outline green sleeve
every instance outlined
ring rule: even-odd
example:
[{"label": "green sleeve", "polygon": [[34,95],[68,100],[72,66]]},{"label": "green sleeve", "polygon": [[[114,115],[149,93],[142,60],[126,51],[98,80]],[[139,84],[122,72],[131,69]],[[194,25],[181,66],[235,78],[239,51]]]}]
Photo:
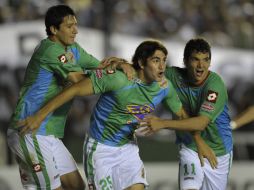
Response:
[{"label": "green sleeve", "polygon": [[122,88],[129,83],[130,83],[124,73],[120,71],[114,71],[114,73],[109,73],[105,70],[100,69],[96,70],[93,70],[88,73],[88,75],[92,82],[94,91],[95,94],[99,94],[107,92],[114,91],[118,90]]},{"label": "green sleeve", "polygon": [[55,73],[62,78],[66,79],[70,71],[71,72],[75,72],[82,71],[82,68],[77,64],[68,63],[66,60],[67,60],[63,51],[55,46],[52,46],[48,48],[47,49],[41,57],[39,61],[41,63],[40,66],[45,69],[53,73]]},{"label": "green sleeve", "polygon": [[218,77],[211,80],[209,80],[209,82],[206,87],[205,87],[202,101],[201,106],[199,111],[199,115],[203,115],[207,116],[213,123],[217,117],[223,110],[228,101],[227,91],[226,87],[224,83],[220,77]]},{"label": "green sleeve", "polygon": [[168,79],[168,84],[169,88],[167,96],[164,98],[163,103],[167,108],[168,109],[174,113],[175,113],[179,112],[182,107],[182,104],[179,98],[175,89],[170,81]]},{"label": "green sleeve", "polygon": [[100,63],[100,61],[98,60],[90,54],[89,54],[77,43],[75,43],[75,45],[80,55],[78,56],[80,56],[78,61],[78,65],[79,63],[83,69],[94,69],[98,67]]}]

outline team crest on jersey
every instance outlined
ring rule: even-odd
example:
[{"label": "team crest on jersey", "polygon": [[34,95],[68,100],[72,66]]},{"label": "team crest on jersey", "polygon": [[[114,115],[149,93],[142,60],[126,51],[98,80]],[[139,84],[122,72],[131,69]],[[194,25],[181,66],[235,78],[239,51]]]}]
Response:
[{"label": "team crest on jersey", "polygon": [[63,63],[67,63],[67,58],[65,54],[61,54],[63,55],[58,56],[59,61]]},{"label": "team crest on jersey", "polygon": [[72,63],[76,62],[75,61],[73,53],[70,51],[65,54],[67,61],[67,62]]},{"label": "team crest on jersey", "polygon": [[218,95],[218,93],[214,91],[210,90],[208,90],[208,94],[206,99],[207,101],[212,103],[216,103]]},{"label": "team crest on jersey", "polygon": [[130,113],[134,115],[137,119],[143,119],[145,115],[150,113],[154,111],[154,108],[153,108],[148,105],[127,105],[128,114],[129,113]]},{"label": "team crest on jersey", "polygon": [[97,69],[95,72],[97,78],[100,79],[103,77],[103,73],[101,69]]},{"label": "team crest on jersey", "polygon": [[34,172],[38,172],[42,171],[42,168],[40,164],[34,164],[33,167]]},{"label": "team crest on jersey", "polygon": [[160,87],[163,88],[167,88],[168,85],[168,81],[164,78],[163,77],[162,81],[158,82]]}]

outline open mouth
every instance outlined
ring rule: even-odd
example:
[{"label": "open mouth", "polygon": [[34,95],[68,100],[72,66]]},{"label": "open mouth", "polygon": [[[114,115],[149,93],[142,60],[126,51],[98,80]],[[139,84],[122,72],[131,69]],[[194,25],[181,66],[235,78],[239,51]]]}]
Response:
[{"label": "open mouth", "polygon": [[159,72],[158,75],[159,77],[163,77],[164,76],[164,72]]},{"label": "open mouth", "polygon": [[201,77],[203,75],[204,71],[203,69],[196,69],[196,76]]}]

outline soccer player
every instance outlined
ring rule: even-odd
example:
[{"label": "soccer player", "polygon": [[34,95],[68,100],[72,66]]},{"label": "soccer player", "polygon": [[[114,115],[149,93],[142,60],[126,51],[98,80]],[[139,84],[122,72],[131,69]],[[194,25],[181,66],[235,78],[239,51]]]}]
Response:
[{"label": "soccer player", "polygon": [[230,123],[233,130],[235,130],[242,127],[247,124],[253,121],[254,121],[254,106],[251,106],[249,107],[243,112],[239,115],[234,118],[231,122],[232,123]]},{"label": "soccer player", "polygon": [[136,78],[131,81],[127,80],[126,76],[120,71],[110,72],[102,70],[91,71],[88,78],[85,79],[65,90],[53,99],[37,113],[33,116],[27,118],[19,123],[19,126],[23,126],[21,133],[36,130],[47,115],[61,105],[76,96],[82,96],[94,94],[101,94],[92,114],[90,124],[89,137],[85,140],[84,151],[84,162],[86,175],[88,179],[88,186],[92,189],[142,190],[147,186],[146,173],[142,162],[139,156],[139,151],[134,134],[138,121],[148,114],[154,111],[155,107],[162,101],[179,117],[185,117],[185,113],[174,89],[170,81],[164,78],[165,64],[168,51],[160,42],[150,40],[143,42],[138,46],[132,59],[133,65],[136,71]]},{"label": "soccer player", "polygon": [[[179,152],[180,158],[179,177],[181,190],[225,190],[227,185],[228,176],[232,161],[232,132],[230,126],[230,118],[228,112],[228,100],[227,91],[224,83],[219,75],[209,70],[211,58],[211,50],[208,42],[201,38],[192,39],[186,44],[184,52],[184,62],[185,68],[171,67],[167,68],[164,75],[171,81],[176,90],[186,112],[192,118],[180,120],[173,120],[161,119],[154,116],[148,117],[139,123],[141,127],[146,126],[145,132],[148,134],[155,132],[162,128],[167,128],[176,130],[177,142],[180,148]],[[202,137],[205,141],[213,150],[216,155],[218,163],[217,168],[212,169],[209,165],[205,159],[205,165],[201,168],[197,152],[197,148],[189,133],[183,131],[185,131],[200,130]]]},{"label": "soccer player", "polygon": [[46,32],[48,37],[40,42],[36,48],[28,65],[26,70],[24,82],[21,89],[19,99],[15,110],[12,116],[10,126],[8,130],[8,144],[17,159],[22,183],[25,189],[63,189],[79,190],[84,189],[84,183],[78,170],[75,161],[60,139],[64,134],[64,129],[66,118],[71,102],[67,103],[52,113],[45,119],[35,135],[27,134],[24,136],[20,136],[16,124],[18,120],[25,118],[33,114],[43,106],[46,102],[57,94],[70,82],[77,82],[83,78],[83,70],[106,66],[111,61],[116,61],[121,62],[116,58],[112,58],[101,63],[95,58],[89,54],[75,42],[75,38],[78,32],[77,27],[77,21],[74,12],[70,7],[63,5],[58,5],[49,8],[46,14],[45,19]]}]

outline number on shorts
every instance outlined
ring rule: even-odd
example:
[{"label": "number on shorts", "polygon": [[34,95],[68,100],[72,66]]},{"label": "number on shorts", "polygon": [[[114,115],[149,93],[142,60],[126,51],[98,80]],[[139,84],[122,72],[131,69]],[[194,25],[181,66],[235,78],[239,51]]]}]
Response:
[{"label": "number on shorts", "polygon": [[100,180],[99,183],[101,187],[102,190],[111,190],[112,188],[112,182],[110,176],[107,176],[107,177]]},{"label": "number on shorts", "polygon": [[[184,164],[184,176],[189,175],[188,166],[187,164]],[[196,175],[195,166],[195,164],[193,163],[191,163],[191,174]]]}]

